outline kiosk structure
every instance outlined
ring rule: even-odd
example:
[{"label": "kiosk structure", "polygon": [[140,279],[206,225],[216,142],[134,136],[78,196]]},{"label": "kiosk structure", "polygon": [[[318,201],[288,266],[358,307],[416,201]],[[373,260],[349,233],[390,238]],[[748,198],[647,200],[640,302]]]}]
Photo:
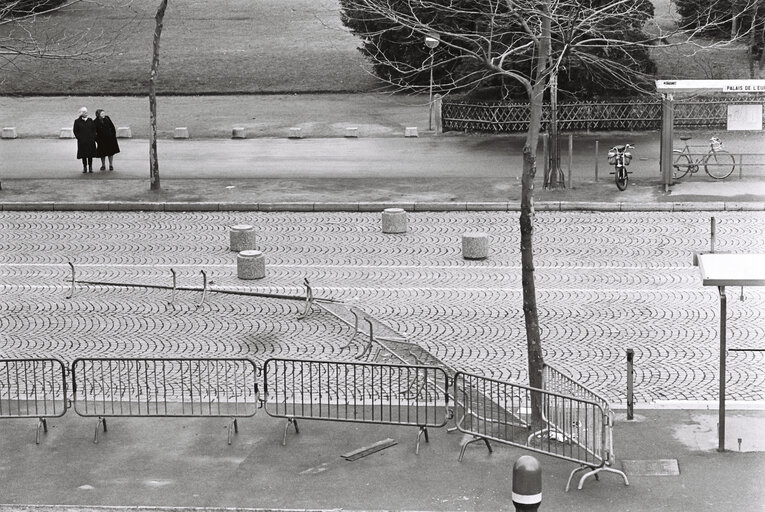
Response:
[{"label": "kiosk structure", "polygon": [[725,451],[725,405],[727,338],[727,307],[725,290],[726,286],[738,287],[753,286],[765,286],[765,254],[736,254],[709,253],[699,255],[699,266],[703,286],[716,286],[718,290],[720,303],[720,353],[719,386],[718,435],[718,451]]},{"label": "kiosk structure", "polygon": [[[674,99],[675,94],[710,93],[716,93],[737,95],[746,94],[765,94],[765,80],[656,80],[657,91],[662,95],[662,110],[660,160],[660,167],[664,192],[668,192],[669,187],[672,183],[672,170],[674,127]],[[762,120],[760,115],[759,125],[751,125],[744,127],[727,129],[742,129],[762,131]],[[761,109],[761,102],[753,101],[754,104],[759,104]],[[740,109],[740,105],[735,106]]]}]

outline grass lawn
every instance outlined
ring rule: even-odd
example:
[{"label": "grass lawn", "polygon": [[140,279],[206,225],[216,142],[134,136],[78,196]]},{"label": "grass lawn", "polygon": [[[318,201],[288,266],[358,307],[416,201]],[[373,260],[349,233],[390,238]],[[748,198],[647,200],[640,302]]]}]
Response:
[{"label": "grass lawn", "polygon": [[[338,0],[186,0],[178,1],[170,0],[161,41],[160,75],[158,86],[159,92],[176,94],[371,91],[381,85],[362,68],[365,62],[357,49],[358,40],[344,29],[340,21]],[[90,28],[86,37],[95,46],[115,40],[116,45],[109,50],[97,51],[90,61],[15,59],[13,67],[5,70],[0,80],[0,94],[99,95],[146,94],[151,59],[152,41],[157,0],[114,1],[106,2],[83,2],[41,19],[33,27],[36,36],[79,32],[78,27]]]},{"label": "grass lawn", "polygon": [[[162,40],[159,91],[165,94],[221,94],[343,92],[371,92],[383,86],[365,70],[366,63],[357,48],[358,40],[341,25],[338,0],[170,0]],[[111,0],[107,2],[82,2],[39,20],[31,27],[38,40],[46,35],[69,34],[77,37],[85,29],[86,39],[96,46],[115,41],[114,45],[95,52],[89,60],[46,60],[19,58],[0,75],[0,94],[91,95],[147,94],[155,13],[159,0]],[[658,66],[657,78],[749,78],[745,45],[735,43],[708,53],[693,46],[657,47],[651,52]],[[675,24],[674,4],[669,0],[653,0],[656,10],[656,23],[667,30]]]}]

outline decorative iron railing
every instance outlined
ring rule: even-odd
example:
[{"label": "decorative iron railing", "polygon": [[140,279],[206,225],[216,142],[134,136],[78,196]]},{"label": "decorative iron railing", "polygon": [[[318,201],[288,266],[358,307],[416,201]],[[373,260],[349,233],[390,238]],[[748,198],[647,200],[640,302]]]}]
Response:
[{"label": "decorative iron railing", "polygon": [[[625,130],[632,131],[659,129],[661,125],[661,100],[638,100],[619,102],[580,102],[559,104],[557,114],[559,131],[573,131]],[[523,132],[527,130],[529,121],[528,103],[492,102],[481,102],[451,99],[444,99],[442,105],[443,131],[491,132],[496,133]],[[727,122],[727,105],[735,104],[765,103],[765,98],[712,98],[690,100],[675,100],[674,125],[679,128],[714,128],[725,127]],[[543,129],[547,128],[550,121],[550,105],[544,105],[542,119]]]}]

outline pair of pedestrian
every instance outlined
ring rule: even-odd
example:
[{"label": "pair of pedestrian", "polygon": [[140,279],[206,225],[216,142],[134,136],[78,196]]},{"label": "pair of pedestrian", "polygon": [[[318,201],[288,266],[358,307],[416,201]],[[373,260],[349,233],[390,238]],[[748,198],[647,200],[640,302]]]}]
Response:
[{"label": "pair of pedestrian", "polygon": [[79,110],[79,117],[74,121],[73,132],[77,140],[77,159],[82,160],[83,173],[93,172],[93,158],[101,158],[101,164],[100,170],[105,172],[107,157],[109,162],[109,170],[113,172],[113,156],[120,151],[116,135],[116,129],[112,121],[103,109],[96,110],[95,119],[88,118],[88,110],[85,106]]}]

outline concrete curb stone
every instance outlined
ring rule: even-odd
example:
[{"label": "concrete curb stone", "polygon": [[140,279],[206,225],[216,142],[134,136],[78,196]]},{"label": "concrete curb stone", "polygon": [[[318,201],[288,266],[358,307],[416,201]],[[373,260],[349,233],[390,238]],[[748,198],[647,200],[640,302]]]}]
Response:
[{"label": "concrete curb stone", "polygon": [[[0,210],[9,211],[161,211],[172,212],[195,211],[243,211],[342,212],[381,212],[387,208],[400,208],[410,212],[464,211],[520,211],[520,204],[508,202],[418,202],[407,203],[377,202],[319,202],[247,203],[225,202],[220,203],[206,202],[148,202],[126,201],[90,202],[42,202],[12,202],[0,203]],[[654,211],[675,212],[708,211],[765,211],[765,202],[738,202],[732,203],[716,202],[640,203],[584,202],[536,202],[534,206],[536,211],[618,211],[627,212]]]}]

